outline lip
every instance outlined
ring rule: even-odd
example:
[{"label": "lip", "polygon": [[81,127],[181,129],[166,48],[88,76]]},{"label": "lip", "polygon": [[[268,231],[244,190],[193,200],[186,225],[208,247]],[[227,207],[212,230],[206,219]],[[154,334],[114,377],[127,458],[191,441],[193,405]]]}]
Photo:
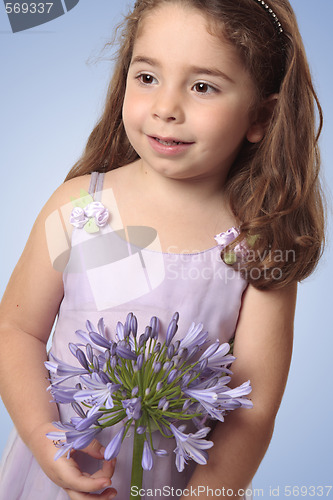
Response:
[{"label": "lip", "polygon": [[[147,135],[148,141],[154,151],[160,154],[169,156],[176,155],[180,154],[188,150],[195,142],[185,142],[178,138],[172,137],[165,137],[154,135]],[[161,141],[173,144],[164,144],[159,141]]]}]

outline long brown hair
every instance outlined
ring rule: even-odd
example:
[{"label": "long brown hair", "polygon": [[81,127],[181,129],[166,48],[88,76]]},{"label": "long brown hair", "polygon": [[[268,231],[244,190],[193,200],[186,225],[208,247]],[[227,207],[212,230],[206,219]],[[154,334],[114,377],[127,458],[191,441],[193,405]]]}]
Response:
[{"label": "long brown hair", "polygon": [[324,239],[324,213],[321,189],[318,176],[320,163],[318,140],[322,125],[322,111],[312,84],[310,71],[294,13],[288,0],[275,0],[272,7],[283,28],[283,33],[279,33],[271,15],[255,0],[138,0],[133,10],[126,18],[121,27],[120,46],[112,79],[108,90],[104,112],[89,138],[83,155],[70,171],[65,180],[94,171],[107,171],[130,163],[139,158],[126,136],[122,119],[122,108],[125,92],[127,74],[139,24],[147,13],[160,5],[173,2],[200,10],[207,18],[209,28],[214,34],[225,38],[236,47],[243,62],[256,84],[258,95],[257,105],[272,93],[278,93],[277,103],[269,120],[265,136],[259,144],[250,144],[246,140],[238,157],[230,169],[226,185],[231,208],[239,224],[240,236],[224,250],[222,257],[241,241],[247,240],[250,245],[247,258],[233,265],[240,267],[247,280],[258,288],[276,288],[305,278],[313,271],[322,252]]}]

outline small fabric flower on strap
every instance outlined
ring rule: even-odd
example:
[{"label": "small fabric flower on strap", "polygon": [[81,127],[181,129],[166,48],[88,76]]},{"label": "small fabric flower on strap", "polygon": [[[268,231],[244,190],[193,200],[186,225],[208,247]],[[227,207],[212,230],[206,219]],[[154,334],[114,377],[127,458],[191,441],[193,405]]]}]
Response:
[{"label": "small fabric flower on strap", "polygon": [[110,216],[108,209],[100,202],[94,201],[91,195],[82,189],[80,192],[80,198],[71,200],[74,206],[70,216],[70,223],[75,227],[80,229],[84,228],[85,231],[89,233],[94,233],[99,231],[99,228],[106,225]]},{"label": "small fabric flower on strap", "polygon": [[[225,263],[231,265],[237,262],[236,261],[245,259],[247,257],[249,250],[246,240],[244,240],[239,243],[230,251],[224,254],[224,259]],[[239,229],[235,227],[232,227],[226,231],[219,234],[214,237],[217,243],[221,247],[221,251],[225,249],[225,247],[234,241],[238,237],[240,233]]]},{"label": "small fabric flower on strap", "polygon": [[70,218],[70,222],[73,226],[82,229],[87,222],[88,222],[88,218],[85,214],[85,212],[83,208],[79,207],[76,207],[72,210]]}]

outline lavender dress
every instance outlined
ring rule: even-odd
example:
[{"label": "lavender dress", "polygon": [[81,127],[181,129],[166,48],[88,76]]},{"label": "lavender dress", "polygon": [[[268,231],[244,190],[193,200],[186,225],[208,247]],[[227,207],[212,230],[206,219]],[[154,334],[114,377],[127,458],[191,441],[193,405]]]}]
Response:
[{"label": "lavender dress", "polygon": [[[82,228],[75,228],[72,237],[72,248],[69,261],[63,276],[64,286],[64,296],[59,312],[50,353],[70,364],[74,363],[75,359],[68,350],[68,342],[78,342],[75,330],[84,329],[87,318],[95,325],[102,316],[112,339],[117,321],[124,322],[129,311],[137,316],[140,334],[155,314],[160,320],[160,339],[165,335],[167,326],[174,312],[180,312],[178,336],[184,336],[192,322],[203,323],[212,340],[229,341],[234,334],[240,310],[242,295],[247,285],[240,275],[222,262],[218,246],[193,254],[163,253],[150,249],[157,235],[151,228],[132,227],[128,229],[130,243],[126,242],[120,231],[115,231],[106,223],[98,232],[88,233]],[[14,429],[3,456],[0,477],[0,500],[68,500],[68,495],[45,475],[29,450],[22,441]],[[155,457],[153,470],[144,473],[143,489],[165,488],[164,492],[174,491],[185,488],[195,464],[189,464],[181,474],[175,467],[174,444],[168,440],[154,436],[156,448],[168,448],[169,457]],[[132,448],[132,440],[129,436],[123,443],[112,482],[118,493],[119,500],[129,500]],[[102,195],[103,174],[91,174],[90,192],[97,202]],[[97,470],[99,463],[83,454],[78,459],[82,468],[87,471]],[[117,430],[116,425],[98,436],[105,446]],[[61,417],[64,422],[72,416],[70,405],[60,405]],[[154,498],[164,498],[155,493]]]}]

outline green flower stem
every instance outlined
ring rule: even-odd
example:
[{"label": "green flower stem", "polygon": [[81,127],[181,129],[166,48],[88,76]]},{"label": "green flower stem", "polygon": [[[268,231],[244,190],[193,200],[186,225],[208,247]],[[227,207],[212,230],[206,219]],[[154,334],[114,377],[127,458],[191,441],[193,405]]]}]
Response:
[{"label": "green flower stem", "polygon": [[133,453],[132,465],[131,482],[131,489],[130,500],[140,500],[142,496],[132,495],[132,486],[136,486],[135,490],[136,492],[142,488],[143,469],[141,464],[142,458],[145,435],[143,434],[138,434],[135,430],[134,434]]}]

